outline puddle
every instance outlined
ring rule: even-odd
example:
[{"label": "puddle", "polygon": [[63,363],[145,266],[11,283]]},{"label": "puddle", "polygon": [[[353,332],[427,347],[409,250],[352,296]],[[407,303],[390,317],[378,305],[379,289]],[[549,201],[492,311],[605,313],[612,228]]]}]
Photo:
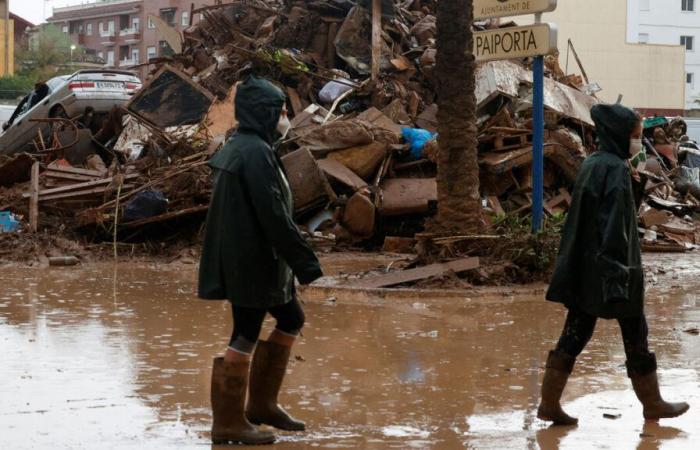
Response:
[{"label": "puddle", "polygon": [[[317,302],[306,304],[307,324],[291,364],[281,403],[309,424],[308,434],[280,433],[277,448],[426,449],[586,449],[590,448],[687,449],[700,439],[700,383],[700,337],[682,331],[700,325],[700,302],[695,297],[697,263],[662,256],[661,262],[691,286],[670,293],[662,283],[651,291],[648,302],[651,347],[658,353],[663,392],[670,400],[683,399],[692,403],[688,415],[656,424],[642,421],[641,410],[625,375],[623,348],[615,322],[601,321],[592,342],[578,362],[564,399],[568,412],[581,418],[579,427],[572,429],[549,428],[535,417],[542,366],[563,324],[564,310],[531,295],[492,302],[414,300],[359,303]],[[211,360],[222,351],[230,335],[229,311],[226,303],[198,301],[193,296],[196,272],[193,268],[142,265],[121,265],[115,273],[111,266],[43,270],[10,268],[0,272],[0,345],[4,352],[0,371],[0,448],[38,448],[67,449],[100,447],[114,449],[170,448],[191,449],[209,448],[209,383]]]}]

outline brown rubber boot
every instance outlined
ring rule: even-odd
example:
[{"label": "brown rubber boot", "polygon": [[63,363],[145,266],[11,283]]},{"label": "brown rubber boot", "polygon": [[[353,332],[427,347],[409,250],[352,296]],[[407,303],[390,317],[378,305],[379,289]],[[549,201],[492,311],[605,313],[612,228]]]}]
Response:
[{"label": "brown rubber boot", "polygon": [[689,406],[686,402],[672,403],[664,401],[660,393],[657,375],[657,367],[655,354],[651,353],[627,361],[627,370],[637,397],[643,406],[643,415],[646,420],[656,420],[664,418],[671,418],[679,416],[688,411]]},{"label": "brown rubber boot", "polygon": [[212,442],[216,444],[234,443],[248,445],[272,444],[276,439],[272,432],[260,430],[246,419],[244,409],[249,367],[248,363],[229,363],[220,357],[214,359],[211,387],[211,402],[213,415]]},{"label": "brown rubber boot", "polygon": [[560,401],[563,392],[573,368],[576,359],[563,352],[555,351],[550,351],[547,361],[545,374],[542,385],[541,401],[536,415],[540,419],[553,422],[553,425],[578,425],[578,419],[570,416],[564,412],[561,406]]},{"label": "brown rubber boot", "polygon": [[260,340],[257,344],[251,368],[251,379],[249,389],[249,399],[246,413],[248,420],[255,424],[266,424],[282,430],[293,431],[305,431],[305,423],[290,416],[283,408],[278,405],[278,396],[286,371],[287,364],[291,353],[291,348],[267,341]]}]

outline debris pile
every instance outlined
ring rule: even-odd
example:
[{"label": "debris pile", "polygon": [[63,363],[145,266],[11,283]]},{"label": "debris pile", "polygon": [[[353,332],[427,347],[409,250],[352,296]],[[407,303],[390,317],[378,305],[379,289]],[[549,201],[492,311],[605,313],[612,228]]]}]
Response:
[{"label": "debris pile", "polygon": [[661,117],[652,117],[644,121],[643,154],[637,158],[639,162],[638,169],[643,190],[642,195],[644,199],[639,210],[639,223],[643,249],[652,252],[681,252],[696,248],[700,241],[700,233],[696,221],[697,214],[700,213],[700,147],[687,137],[687,125],[681,118],[669,119]]},{"label": "debris pile", "polygon": [[[381,243],[387,251],[412,252],[426,219],[436,208],[437,109],[434,78],[436,23],[434,1],[383,1],[380,79],[371,80],[371,16],[363,5],[343,0],[307,0],[287,3],[246,0],[195,9],[204,19],[184,33],[180,54],[149,61],[155,67],[141,89],[124,109],[116,109],[103,121],[52,119],[47,132],[36,137],[35,152],[0,161],[0,211],[8,210],[24,218],[31,230],[57,224],[71,230],[91,230],[90,236],[126,241],[138,236],[163,237],[162,231],[187,221],[202,223],[213,184],[206,162],[220,148],[236,127],[233,101],[237,82],[252,72],[269,78],[287,93],[292,129],[278,148],[294,194],[297,221],[317,245]],[[477,81],[479,162],[484,211],[494,222],[528,215],[531,207],[532,119],[532,75],[529,60],[488,62],[478,66]],[[552,217],[565,213],[571,201],[570,190],[583,159],[595,149],[590,107],[598,102],[580,77],[563,74],[556,57],[546,57],[545,209]],[[682,186],[663,173],[645,174],[652,182],[641,218],[647,225],[645,245],[659,245],[661,237],[683,240],[692,235],[681,217],[694,211],[697,204],[683,203],[673,190]],[[515,24],[475,23],[475,30]],[[687,182],[682,188],[692,196],[696,185]],[[681,218],[666,217],[665,210]]]}]

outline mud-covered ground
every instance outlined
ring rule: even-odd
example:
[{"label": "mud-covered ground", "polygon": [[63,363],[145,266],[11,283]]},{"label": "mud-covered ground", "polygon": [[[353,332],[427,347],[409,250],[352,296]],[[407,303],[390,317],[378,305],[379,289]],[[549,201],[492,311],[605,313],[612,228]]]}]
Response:
[{"label": "mud-covered ground", "polygon": [[[681,418],[646,424],[625,374],[623,349],[615,322],[602,321],[589,347],[580,359],[564,398],[568,412],[581,417],[578,429],[550,429],[535,417],[542,367],[563,323],[564,309],[543,301],[537,287],[488,295],[466,292],[462,297],[417,294],[379,299],[306,294],[307,327],[295,353],[281,402],[309,424],[307,434],[280,433],[277,448],[422,449],[590,449],[691,449],[700,441],[700,336],[685,331],[700,327],[700,305],[695,294],[700,287],[700,258],[696,254],[646,256],[650,289],[647,302],[653,349],[658,352],[663,390],[668,398],[689,400],[692,410]],[[58,268],[3,268],[0,272],[0,343],[3,353],[0,375],[0,449],[170,449],[208,449],[210,360],[222,352],[230,332],[230,311],[225,303],[198,301],[193,294],[196,278],[196,265],[126,263]],[[324,258],[328,273],[373,269],[381,262],[356,256],[334,256]]]}]

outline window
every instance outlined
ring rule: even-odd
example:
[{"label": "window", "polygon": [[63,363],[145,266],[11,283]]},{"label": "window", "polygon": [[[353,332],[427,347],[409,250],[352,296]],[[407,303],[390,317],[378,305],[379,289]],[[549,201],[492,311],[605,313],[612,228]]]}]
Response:
[{"label": "window", "polygon": [[114,20],[110,20],[108,23],[108,32],[111,34],[113,34],[115,30],[115,22]]},{"label": "window", "polygon": [[132,63],[135,64],[139,64],[140,62],[140,53],[139,49],[135,48],[131,50],[131,55]]},{"label": "window", "polygon": [[109,66],[114,66],[114,58],[115,54],[113,50],[111,50],[107,52],[107,59],[106,64]]},{"label": "window", "polygon": [[138,17],[134,17],[133,19],[132,17],[132,29],[136,32],[138,32],[140,29],[140,20]]},{"label": "window", "polygon": [[682,0],[682,11],[689,12],[693,12],[695,11],[694,4],[694,0]]},{"label": "window", "polygon": [[147,47],[147,60],[149,60],[149,61],[157,56],[157,48],[154,46],[149,46],[151,47]]},{"label": "window", "polygon": [[689,86],[693,87],[694,83],[694,74],[692,73],[686,73],[686,82]]},{"label": "window", "polygon": [[694,37],[692,36],[681,36],[680,39],[680,45],[685,46],[686,50],[689,51],[693,51],[694,49]]},{"label": "window", "polygon": [[164,9],[160,9],[160,10],[159,14],[161,19],[167,23],[172,26],[176,26],[176,8],[166,8]]},{"label": "window", "polygon": [[62,32],[68,34],[69,30],[69,29],[68,25],[64,25],[62,28]]},{"label": "window", "polygon": [[188,11],[183,11],[181,14],[181,23],[183,27],[188,27],[189,25],[189,17],[190,15]]},{"label": "window", "polygon": [[104,24],[103,22],[99,22],[98,25],[98,31],[101,35],[104,31]]},{"label": "window", "polygon": [[91,36],[93,31],[93,27],[92,23],[88,23],[86,26],[86,34],[89,36]]},{"label": "window", "polygon": [[147,27],[150,29],[155,29],[156,27],[154,22],[150,16],[149,15],[147,22]]},{"label": "window", "polygon": [[97,54],[97,55],[100,59],[104,59],[104,53],[101,51],[100,50]]},{"label": "window", "polygon": [[650,9],[650,0],[640,0],[640,11],[649,11]]},{"label": "window", "polygon": [[647,33],[639,33],[638,42],[641,44],[647,44],[649,41],[649,34]]}]

